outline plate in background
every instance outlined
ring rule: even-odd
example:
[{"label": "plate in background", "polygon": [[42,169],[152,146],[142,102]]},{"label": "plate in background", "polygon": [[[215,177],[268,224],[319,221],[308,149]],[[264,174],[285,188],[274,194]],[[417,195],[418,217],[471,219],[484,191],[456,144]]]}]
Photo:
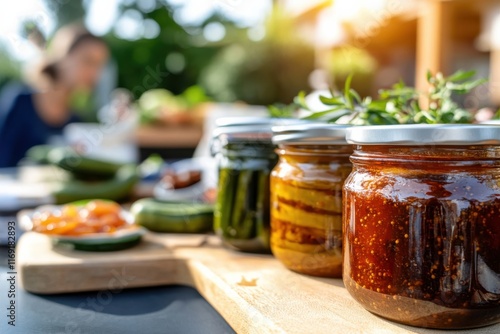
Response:
[{"label": "plate in background", "polygon": [[158,182],[154,188],[154,197],[159,200],[170,202],[203,202],[205,193],[209,189],[216,188],[218,175],[217,166],[215,159],[208,157],[198,158],[194,158],[181,160],[171,164],[167,167],[178,173],[197,170],[201,171],[201,181],[184,188],[174,189],[165,187],[163,182]]},{"label": "plate in background", "polygon": [[[94,251],[114,251],[129,248],[137,244],[141,241],[142,237],[147,231],[145,228],[134,224],[133,216],[128,211],[122,210],[121,215],[127,221],[128,227],[109,233],[94,233],[77,236],[59,235],[52,235],[33,231],[35,233],[43,234],[51,238],[55,244],[64,244],[73,246],[75,250]],[[18,215],[18,222],[20,227],[25,231],[32,231],[33,226],[33,216],[42,211],[53,211],[60,210],[63,206],[48,205],[32,210],[23,210]]]}]

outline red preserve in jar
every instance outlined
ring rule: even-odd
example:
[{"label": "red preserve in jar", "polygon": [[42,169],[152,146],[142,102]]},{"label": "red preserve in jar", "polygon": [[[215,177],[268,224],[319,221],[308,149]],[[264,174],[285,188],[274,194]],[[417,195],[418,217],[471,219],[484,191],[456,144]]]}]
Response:
[{"label": "red preserve in jar", "polygon": [[500,127],[488,125],[397,125],[385,126],[353,127],[347,130],[346,141],[356,145],[352,159],[353,169],[344,186],[344,212],[343,216],[344,256],[343,280],[349,293],[370,312],[401,323],[422,327],[449,329],[473,328],[500,322]]}]

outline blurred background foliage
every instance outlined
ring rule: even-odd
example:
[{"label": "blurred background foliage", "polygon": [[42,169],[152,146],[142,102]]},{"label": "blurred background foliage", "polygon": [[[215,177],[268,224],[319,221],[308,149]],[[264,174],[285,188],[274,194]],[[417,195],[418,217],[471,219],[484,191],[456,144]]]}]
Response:
[{"label": "blurred background foliage", "polygon": [[19,63],[14,60],[8,53],[4,52],[0,52],[0,73],[3,75],[0,75],[0,89],[8,82],[11,80],[19,80],[20,76],[20,68]]},{"label": "blurred background foliage", "polygon": [[57,27],[72,23],[76,21],[82,20],[85,15],[84,1],[80,0],[45,0],[49,9],[54,14]]},{"label": "blurred background foliage", "polygon": [[[109,34],[105,37],[110,46],[112,54],[118,68],[118,86],[129,89],[137,99],[146,90],[154,88],[165,88],[175,94],[179,94],[189,87],[197,83],[200,73],[210,62],[219,51],[220,46],[201,42],[199,35],[189,33],[173,19],[173,9],[160,6],[148,13],[141,12],[141,8],[135,2],[129,5],[121,5],[121,13],[134,13],[142,16],[136,18],[144,22],[155,21],[158,25],[158,35],[153,38],[143,38],[135,40],[124,40],[113,34]],[[195,31],[199,31],[209,22],[204,22],[201,27],[191,27]]]},{"label": "blurred background foliage", "polygon": [[326,58],[327,60],[325,66],[330,77],[333,78],[333,86],[337,88],[342,88],[347,78],[352,74],[352,85],[361,96],[368,96],[372,95],[374,75],[377,69],[377,61],[370,53],[363,49],[348,45],[345,45],[332,49]]},{"label": "blurred background foliage", "polygon": [[314,51],[312,45],[299,37],[294,28],[293,21],[282,13],[279,9],[275,8],[266,23],[266,35],[261,41],[253,41],[243,38],[233,41],[219,52],[202,74],[200,82],[215,99],[221,101],[228,101],[241,100],[255,104],[271,104],[277,102],[287,103],[292,101],[298,91],[308,89],[308,77],[314,69]]},{"label": "blurred background foliage", "polygon": [[[141,0],[129,0],[120,2],[117,20],[124,17],[135,20],[137,24],[150,33],[139,37],[124,38],[117,32],[119,25],[102,37],[109,43],[117,76],[116,86],[130,90],[136,98],[149,89],[164,88],[175,94],[179,94],[195,84],[202,87],[213,100],[225,102],[240,101],[252,104],[290,103],[299,90],[308,90],[308,76],[314,68],[314,53],[312,44],[298,37],[291,21],[275,9],[267,19],[264,33],[250,34],[251,27],[243,27],[238,23],[216,13],[199,24],[182,26],[173,18],[178,7],[164,0],[150,0],[154,4],[145,8]],[[44,0],[54,16],[56,28],[72,22],[83,21],[87,9],[86,0]],[[19,64],[1,52],[0,71],[3,75],[0,84],[9,79],[19,78]],[[27,21],[24,25],[22,35],[36,44],[43,44],[44,40],[34,40],[34,36],[42,34],[33,21]],[[210,41],[205,38],[203,33],[207,26],[220,34],[220,27],[223,27],[222,38]],[[48,39],[50,44],[50,36],[41,36]]]},{"label": "blurred background foliage", "polygon": [[[408,84],[414,82],[419,89],[427,89],[421,82],[426,73],[416,76],[417,68],[431,59],[441,59],[442,64],[435,68],[449,74],[461,68],[477,70],[478,77],[492,76],[490,88],[496,104],[500,103],[500,91],[496,76],[499,56],[493,42],[499,35],[495,30],[500,19],[500,4],[491,0],[471,1],[444,1],[438,2],[450,12],[449,18],[440,20],[439,24],[446,25],[446,42],[425,52],[417,52],[418,42],[419,20],[425,21],[435,16],[427,15],[430,2],[417,0],[398,1],[386,0],[105,0],[25,0],[15,2],[0,13],[0,51],[0,86],[9,80],[20,79],[21,68],[37,56],[24,47],[30,43],[42,49],[57,28],[74,21],[83,21],[91,31],[101,36],[109,43],[113,59],[107,71],[107,87],[126,87],[138,99],[143,92],[153,89],[165,89],[177,96],[193,85],[204,89],[212,100],[223,102],[241,101],[252,104],[290,103],[298,91],[322,90],[328,88],[341,89],[349,73],[354,75],[352,85],[362,96],[375,95],[380,88],[387,88],[401,79]],[[99,106],[110,97],[108,92],[100,86],[96,93]],[[473,104],[482,105],[490,103],[489,94],[482,93]],[[15,32],[20,22],[24,22],[23,27]]]}]

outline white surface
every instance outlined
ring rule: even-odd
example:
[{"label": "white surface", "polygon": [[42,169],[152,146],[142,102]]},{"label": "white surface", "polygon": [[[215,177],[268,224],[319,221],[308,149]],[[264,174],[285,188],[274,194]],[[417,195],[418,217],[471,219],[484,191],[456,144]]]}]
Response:
[{"label": "white surface", "polygon": [[202,200],[205,190],[217,187],[218,172],[216,160],[210,157],[201,157],[199,158],[185,159],[172,164],[169,167],[177,172],[180,172],[194,170],[200,170],[202,174],[201,177],[201,181],[191,186],[180,189],[168,189],[163,186],[162,182],[157,183],[154,189],[155,198],[166,201],[181,201]]},{"label": "white surface", "polygon": [[45,204],[50,204],[54,201],[46,184],[30,184],[24,183],[14,180],[0,180],[0,212],[13,212],[28,207],[32,207]]},{"label": "white surface", "polygon": [[23,232],[20,227],[15,216],[0,216],[0,246],[6,246],[8,242],[8,222],[13,221],[16,223],[16,243],[20,237]]},{"label": "white surface", "polygon": [[242,104],[236,104],[216,103],[207,113],[205,119],[203,136],[194,153],[194,157],[211,157],[211,152],[210,148],[212,141],[212,134],[215,128],[215,123],[217,119],[225,117],[265,117],[269,115],[265,106],[254,106]]},{"label": "white surface", "polygon": [[134,141],[135,122],[132,120],[129,122],[120,122],[112,124],[88,123],[72,123],[65,127],[64,132],[64,137],[67,143],[86,156],[99,159],[120,163],[135,163],[138,159],[138,151]]}]

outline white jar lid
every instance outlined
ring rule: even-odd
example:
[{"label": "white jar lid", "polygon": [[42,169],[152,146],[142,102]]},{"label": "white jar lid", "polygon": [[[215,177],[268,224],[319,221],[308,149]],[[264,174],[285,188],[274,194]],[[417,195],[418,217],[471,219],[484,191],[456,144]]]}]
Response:
[{"label": "white jar lid", "polygon": [[346,129],[346,139],[348,143],[359,145],[456,145],[500,145],[500,125],[460,124],[440,124],[436,125],[424,124],[413,124],[411,125],[391,125],[369,126],[354,126]]},{"label": "white jar lid", "polygon": [[345,137],[346,133],[346,129],[350,127],[349,125],[328,124],[322,123],[314,123],[312,124],[290,125],[273,127],[273,142],[276,144],[301,145],[343,145],[347,144]]}]

